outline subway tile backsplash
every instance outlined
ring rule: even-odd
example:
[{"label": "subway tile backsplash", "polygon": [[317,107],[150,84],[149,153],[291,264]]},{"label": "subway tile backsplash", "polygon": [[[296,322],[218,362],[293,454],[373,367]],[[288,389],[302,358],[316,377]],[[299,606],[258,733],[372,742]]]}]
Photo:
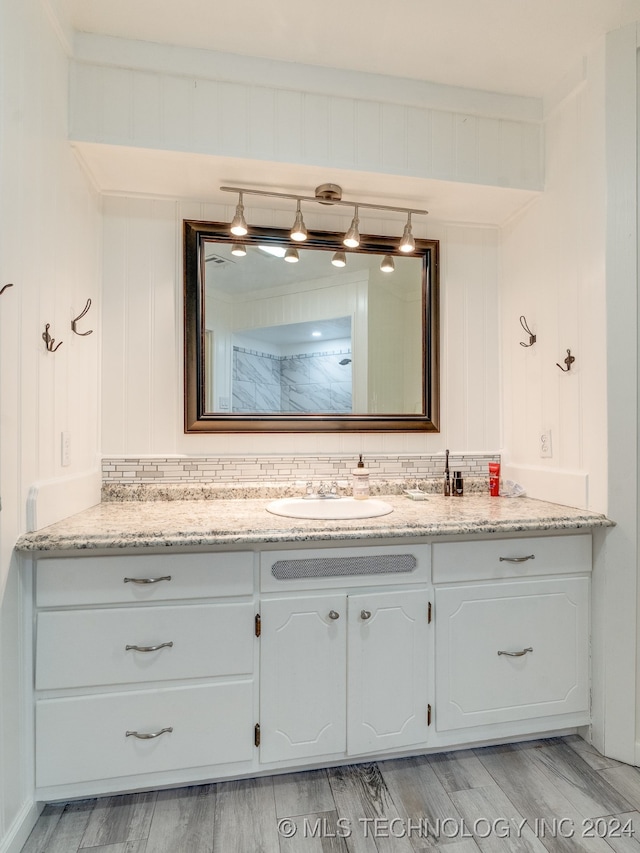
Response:
[{"label": "subway tile backsplash", "polygon": [[[298,455],[300,456],[224,457],[156,457],[152,458],[118,457],[105,458],[102,465],[104,485],[180,484],[185,485],[239,484],[246,483],[280,483],[323,479],[346,480],[357,461],[355,455]],[[407,455],[367,454],[364,459],[372,480],[404,481],[423,480],[441,477],[444,469],[444,454],[430,455]],[[500,461],[500,454],[450,454],[450,471],[461,471],[464,478],[486,477],[488,461]]]}]

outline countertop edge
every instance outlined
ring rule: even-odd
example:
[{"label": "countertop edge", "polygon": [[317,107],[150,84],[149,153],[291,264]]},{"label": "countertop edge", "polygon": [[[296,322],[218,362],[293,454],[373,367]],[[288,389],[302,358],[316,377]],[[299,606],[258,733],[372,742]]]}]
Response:
[{"label": "countertop edge", "polygon": [[409,537],[437,538],[444,536],[573,530],[615,526],[615,522],[602,515],[588,514],[582,517],[537,519],[529,521],[516,521],[491,522],[482,520],[472,523],[439,523],[435,525],[412,524],[389,527],[336,527],[332,529],[292,526],[287,528],[267,531],[219,532],[186,531],[179,533],[120,535],[110,534],[54,535],[45,529],[21,535],[15,546],[16,550],[25,552],[72,551],[89,551],[101,549],[138,549],[164,547],[222,546],[243,544],[250,545],[296,542],[398,539]]}]

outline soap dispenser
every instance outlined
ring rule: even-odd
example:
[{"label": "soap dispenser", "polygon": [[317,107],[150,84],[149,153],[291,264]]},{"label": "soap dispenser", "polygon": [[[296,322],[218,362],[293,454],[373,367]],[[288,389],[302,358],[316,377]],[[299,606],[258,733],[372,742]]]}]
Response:
[{"label": "soap dispenser", "polygon": [[369,474],[364,465],[362,454],[360,454],[357,467],[352,470],[352,475],[353,495],[354,499],[359,500],[367,499],[369,496]]}]

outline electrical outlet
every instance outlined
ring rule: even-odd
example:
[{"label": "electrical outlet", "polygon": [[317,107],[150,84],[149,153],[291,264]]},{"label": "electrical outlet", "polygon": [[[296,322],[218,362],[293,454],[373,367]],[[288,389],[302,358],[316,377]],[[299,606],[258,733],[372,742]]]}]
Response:
[{"label": "electrical outlet", "polygon": [[541,431],[540,438],[540,456],[543,458],[552,458],[552,439],[551,428],[545,428]]},{"label": "electrical outlet", "polygon": [[63,431],[61,434],[61,465],[65,467],[71,465],[70,450],[70,433],[67,431]]}]

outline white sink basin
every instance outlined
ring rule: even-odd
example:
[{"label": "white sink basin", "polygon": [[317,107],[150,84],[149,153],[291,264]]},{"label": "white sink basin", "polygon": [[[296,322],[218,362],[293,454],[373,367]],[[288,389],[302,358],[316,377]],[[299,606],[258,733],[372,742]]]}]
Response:
[{"label": "white sink basin", "polygon": [[340,520],[368,518],[385,515],[393,511],[393,507],[384,501],[373,498],[358,500],[348,497],[333,499],[320,499],[286,498],[275,500],[268,504],[266,508],[268,512],[282,516],[298,518],[325,520]]}]

